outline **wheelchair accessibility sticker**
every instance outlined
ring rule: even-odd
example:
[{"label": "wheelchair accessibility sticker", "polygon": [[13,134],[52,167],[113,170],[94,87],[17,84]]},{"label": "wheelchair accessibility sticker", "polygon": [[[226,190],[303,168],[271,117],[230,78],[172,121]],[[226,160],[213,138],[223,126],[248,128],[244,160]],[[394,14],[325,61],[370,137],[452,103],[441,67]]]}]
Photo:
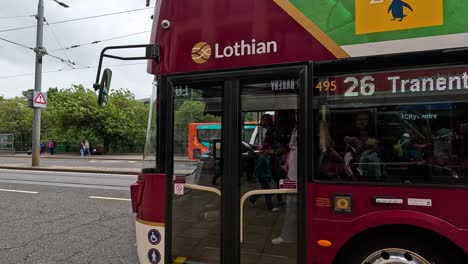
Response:
[{"label": "wheelchair accessibility sticker", "polygon": [[153,245],[158,245],[161,241],[161,235],[159,231],[155,229],[151,229],[148,233],[148,238],[149,242]]},{"label": "wheelchair accessibility sticker", "polygon": [[361,34],[409,29],[443,25],[443,0],[427,0],[423,1],[415,0],[355,0],[356,34]]}]

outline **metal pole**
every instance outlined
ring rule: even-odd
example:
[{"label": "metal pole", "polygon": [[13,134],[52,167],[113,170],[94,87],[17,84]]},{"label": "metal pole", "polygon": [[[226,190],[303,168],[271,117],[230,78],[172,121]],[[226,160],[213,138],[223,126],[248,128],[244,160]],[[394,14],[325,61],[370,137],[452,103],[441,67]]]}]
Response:
[{"label": "metal pole", "polygon": [[[35,50],[36,54],[35,75],[35,83],[34,90],[40,92],[41,92],[42,70],[42,56],[44,55],[43,40],[43,33],[44,11],[44,7],[43,0],[39,0],[38,4],[37,25],[37,31],[36,46]],[[34,107],[34,112],[32,132],[32,166],[40,166],[40,144],[41,112],[41,108],[37,107]]]}]

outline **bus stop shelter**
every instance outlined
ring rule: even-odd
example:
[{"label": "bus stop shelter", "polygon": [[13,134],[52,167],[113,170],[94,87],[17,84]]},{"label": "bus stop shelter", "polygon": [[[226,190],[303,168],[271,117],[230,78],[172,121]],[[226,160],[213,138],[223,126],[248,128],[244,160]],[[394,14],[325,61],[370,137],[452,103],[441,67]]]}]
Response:
[{"label": "bus stop shelter", "polygon": [[0,134],[0,152],[14,152],[14,135],[12,134]]}]

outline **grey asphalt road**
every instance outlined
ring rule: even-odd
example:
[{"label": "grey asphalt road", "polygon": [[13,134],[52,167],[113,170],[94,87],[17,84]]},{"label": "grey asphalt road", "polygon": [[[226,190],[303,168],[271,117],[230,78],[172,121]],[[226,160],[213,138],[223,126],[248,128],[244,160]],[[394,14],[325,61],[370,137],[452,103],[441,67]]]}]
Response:
[{"label": "grey asphalt road", "polygon": [[[78,156],[74,157],[55,158],[45,157],[41,157],[40,161],[40,165],[44,167],[51,167],[58,166],[80,168],[100,168],[129,169],[133,169],[140,170],[142,167],[142,161],[135,159],[122,159],[110,158],[106,159],[89,157],[81,158]],[[19,166],[31,166],[32,161],[30,157],[0,156],[0,164],[6,165]]]},{"label": "grey asphalt road", "polygon": [[70,187],[81,187],[88,188],[107,189],[128,191],[130,184],[136,182],[137,176],[135,175],[113,175],[98,173],[77,173],[49,171],[35,171],[13,170],[0,170],[0,183],[7,183],[30,184],[55,186]]},{"label": "grey asphalt road", "polygon": [[131,211],[130,197],[128,186],[135,181],[136,175],[117,175],[30,171],[0,170],[0,263],[5,264],[29,263],[33,264],[80,263],[138,263],[135,243],[134,215]]},{"label": "grey asphalt road", "polygon": [[[21,169],[32,170],[86,172],[99,173],[126,174],[139,174],[144,166],[141,155],[114,155],[94,156],[81,158],[76,155],[68,155],[40,156],[40,167],[32,167],[31,164],[32,163],[31,156],[23,155],[0,155],[0,169]],[[190,174],[196,167],[198,162],[194,161],[190,161],[185,157],[175,157],[174,168],[176,174]],[[152,161],[146,161],[145,166],[152,165]]]}]

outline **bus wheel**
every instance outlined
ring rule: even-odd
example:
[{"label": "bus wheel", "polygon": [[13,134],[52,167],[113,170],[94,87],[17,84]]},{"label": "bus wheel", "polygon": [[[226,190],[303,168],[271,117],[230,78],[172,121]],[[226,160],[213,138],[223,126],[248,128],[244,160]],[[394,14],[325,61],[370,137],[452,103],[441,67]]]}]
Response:
[{"label": "bus wheel", "polygon": [[390,263],[407,264],[432,264],[427,260],[423,257],[411,251],[399,248],[387,248],[385,249],[379,250],[375,252],[366,258],[362,263],[365,264]]},{"label": "bus wheel", "polygon": [[398,233],[400,232],[392,232],[372,232],[359,236],[352,240],[339,253],[334,264],[377,264],[386,263],[397,264],[441,264],[466,263],[466,256],[454,245],[448,241],[429,233],[411,232]]}]

